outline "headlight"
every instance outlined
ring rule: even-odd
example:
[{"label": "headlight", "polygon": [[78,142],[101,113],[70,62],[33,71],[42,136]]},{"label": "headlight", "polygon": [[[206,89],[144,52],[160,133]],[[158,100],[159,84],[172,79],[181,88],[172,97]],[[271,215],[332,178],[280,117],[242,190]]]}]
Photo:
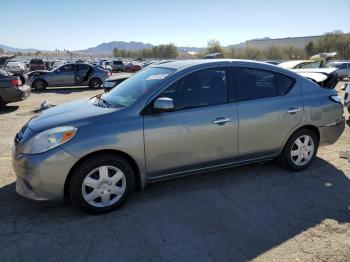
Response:
[{"label": "headlight", "polygon": [[25,143],[22,150],[22,153],[27,154],[36,154],[45,152],[62,144],[70,140],[74,137],[77,132],[77,128],[69,126],[65,126],[63,127],[59,127],[50,129],[40,133],[35,136]]},{"label": "headlight", "polygon": [[115,82],[111,81],[105,81],[104,86],[105,87],[113,87],[117,84]]}]

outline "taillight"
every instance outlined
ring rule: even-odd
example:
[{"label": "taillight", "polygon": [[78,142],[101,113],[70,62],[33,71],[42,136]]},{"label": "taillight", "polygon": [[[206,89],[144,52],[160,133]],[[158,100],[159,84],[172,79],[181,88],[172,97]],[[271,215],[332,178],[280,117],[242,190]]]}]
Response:
[{"label": "taillight", "polygon": [[21,86],[22,85],[22,81],[19,79],[13,79],[15,80],[11,80],[11,84],[14,86]]}]

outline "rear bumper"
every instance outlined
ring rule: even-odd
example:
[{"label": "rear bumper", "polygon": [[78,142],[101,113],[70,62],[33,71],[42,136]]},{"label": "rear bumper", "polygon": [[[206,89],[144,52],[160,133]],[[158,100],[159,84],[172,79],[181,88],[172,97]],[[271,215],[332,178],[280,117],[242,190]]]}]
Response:
[{"label": "rear bumper", "polygon": [[31,93],[31,89],[30,86],[26,85],[24,85],[17,88],[18,89],[13,88],[9,89],[6,93],[4,92],[2,99],[7,103],[21,101],[29,97]]},{"label": "rear bumper", "polygon": [[342,134],[345,128],[345,117],[342,117],[340,121],[337,123],[331,124],[327,126],[324,126],[319,128],[320,134],[320,145],[325,145],[334,144],[339,138]]}]

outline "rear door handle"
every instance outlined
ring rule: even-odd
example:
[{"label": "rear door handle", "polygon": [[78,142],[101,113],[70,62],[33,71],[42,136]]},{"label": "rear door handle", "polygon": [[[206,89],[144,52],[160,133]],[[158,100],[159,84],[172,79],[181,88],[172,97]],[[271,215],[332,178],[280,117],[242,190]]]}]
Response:
[{"label": "rear door handle", "polygon": [[289,108],[286,112],[290,114],[294,114],[300,111],[302,109],[293,107],[291,108]]},{"label": "rear door handle", "polygon": [[220,117],[213,121],[214,124],[220,125],[224,125],[226,123],[231,121],[231,120],[230,118],[226,118]]}]

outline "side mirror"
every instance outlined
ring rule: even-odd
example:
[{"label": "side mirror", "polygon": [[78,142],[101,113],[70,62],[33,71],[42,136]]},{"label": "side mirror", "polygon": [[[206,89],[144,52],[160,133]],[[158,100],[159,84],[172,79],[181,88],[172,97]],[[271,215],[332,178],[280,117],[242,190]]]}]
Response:
[{"label": "side mirror", "polygon": [[175,109],[173,99],[165,97],[160,97],[162,98],[158,98],[154,101],[153,108],[154,109],[157,111],[162,112],[162,111],[167,112],[176,110]]}]

